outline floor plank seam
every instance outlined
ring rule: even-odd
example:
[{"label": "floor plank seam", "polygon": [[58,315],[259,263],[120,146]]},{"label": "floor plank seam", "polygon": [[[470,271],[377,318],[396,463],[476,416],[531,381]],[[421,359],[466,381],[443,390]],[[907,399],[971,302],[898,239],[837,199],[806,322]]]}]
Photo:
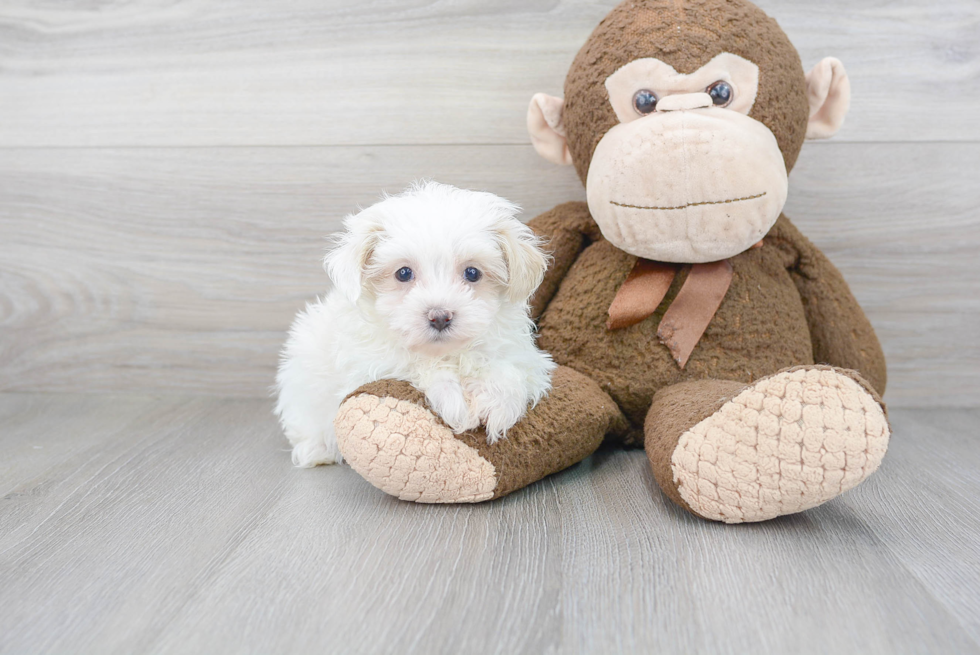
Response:
[{"label": "floor plank seam", "polygon": [[[873,537],[877,547],[888,552],[893,565],[898,565],[909,576],[914,579],[921,593],[934,601],[938,606],[942,608],[946,616],[961,629],[965,637],[980,649],[980,640],[974,635],[974,631],[967,625],[963,621],[944,599],[933,592],[927,580],[923,579],[918,573],[905,562],[900,553],[896,552],[888,543],[879,536],[874,527],[861,519],[859,510],[850,505],[846,494],[838,499],[838,505],[863,525],[869,535]],[[880,470],[877,474],[881,474]]]},{"label": "floor plank seam", "polygon": [[207,591],[207,584],[219,576],[233,555],[238,552],[247,539],[271,514],[278,499],[282,497],[281,493],[288,487],[285,477],[265,496],[259,506],[263,508],[261,515],[253,514],[234,534],[228,545],[217,555],[209,560],[188,583],[194,586],[193,593],[183,596],[181,602],[174,608],[166,622],[139,648],[143,652],[152,652],[166,636],[166,629],[179,620],[192,602],[200,597],[203,592]]}]

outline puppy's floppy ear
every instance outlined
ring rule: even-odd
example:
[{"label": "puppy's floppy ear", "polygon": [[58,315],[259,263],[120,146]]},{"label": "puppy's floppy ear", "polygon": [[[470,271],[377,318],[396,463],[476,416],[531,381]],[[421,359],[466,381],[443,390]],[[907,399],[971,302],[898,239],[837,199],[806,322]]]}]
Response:
[{"label": "puppy's floppy ear", "polygon": [[548,265],[548,257],[541,249],[541,241],[528,226],[513,218],[508,218],[500,221],[494,229],[507,266],[508,277],[507,282],[507,298],[514,303],[522,303],[527,301],[541,283]]},{"label": "puppy's floppy ear", "polygon": [[384,231],[382,216],[373,206],[355,215],[350,215],[344,220],[345,232],[338,237],[336,246],[324,257],[324,267],[334,286],[338,290],[354,304],[362,294],[366,269],[372,253]]}]

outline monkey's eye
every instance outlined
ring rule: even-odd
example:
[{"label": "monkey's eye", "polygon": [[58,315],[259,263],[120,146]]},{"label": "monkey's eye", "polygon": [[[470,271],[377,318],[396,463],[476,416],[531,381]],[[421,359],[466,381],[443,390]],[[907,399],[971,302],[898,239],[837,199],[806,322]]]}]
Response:
[{"label": "monkey's eye", "polygon": [[474,267],[467,267],[464,272],[464,276],[467,281],[474,283],[480,280],[482,276],[482,272],[478,269]]},{"label": "monkey's eye", "polygon": [[414,273],[411,268],[407,267],[402,267],[395,273],[395,277],[398,281],[403,282],[407,282],[411,281],[414,277]]},{"label": "monkey's eye", "polygon": [[708,87],[707,92],[711,98],[715,106],[724,107],[730,104],[734,97],[734,92],[730,84],[724,81],[718,81]]},{"label": "monkey's eye", "polygon": [[658,99],[651,90],[643,89],[636,92],[633,97],[633,106],[636,112],[641,115],[646,115],[651,113],[655,110]]}]

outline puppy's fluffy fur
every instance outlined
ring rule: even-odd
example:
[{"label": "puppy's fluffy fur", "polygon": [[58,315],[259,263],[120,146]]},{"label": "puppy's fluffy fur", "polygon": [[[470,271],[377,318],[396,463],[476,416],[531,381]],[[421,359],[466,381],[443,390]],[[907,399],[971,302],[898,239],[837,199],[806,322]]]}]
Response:
[{"label": "puppy's fluffy fur", "polygon": [[458,433],[485,424],[489,444],[496,441],[548,392],[553,361],[535,347],[527,300],[542,280],[548,261],[532,231],[516,219],[518,207],[496,196],[427,181],[344,219],[345,232],[325,259],[325,267],[333,283],[333,291],[298,314],[285,345],[277,378],[278,402],[275,410],[293,449],[293,464],[303,467],[340,462],[333,425],[342,398],[365,383],[386,378],[406,380],[425,393],[429,405]]}]

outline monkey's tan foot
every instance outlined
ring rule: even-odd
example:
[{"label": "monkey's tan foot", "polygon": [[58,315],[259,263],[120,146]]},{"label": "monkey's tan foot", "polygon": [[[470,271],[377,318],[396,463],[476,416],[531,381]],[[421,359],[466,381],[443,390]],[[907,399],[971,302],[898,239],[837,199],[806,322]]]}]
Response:
[{"label": "monkey's tan foot", "polygon": [[570,369],[559,367],[553,375],[553,390],[507,433],[508,437],[488,446],[483,427],[457,435],[426,406],[423,394],[404,382],[385,380],[362,386],[343,402],[334,423],[338,445],[345,461],[366,480],[383,491],[404,500],[429,503],[479,502],[503,496],[584,459],[598,447],[608,429],[622,430],[625,420],[614,403],[594,382]]},{"label": "monkey's tan foot", "polygon": [[883,405],[871,386],[855,372],[824,366],[805,366],[785,370],[750,384],[711,380],[685,382],[662,390],[656,395],[645,424],[646,448],[656,479],[669,498],[705,519],[734,523],[760,521],[813,508],[858,485],[877,469],[887,449],[890,431]]},{"label": "monkey's tan foot", "polygon": [[335,420],[335,429],[341,453],[354,470],[376,487],[403,500],[434,503],[479,502],[493,498],[498,481],[495,466],[475,448],[456,436],[448,426],[424,405],[424,398],[407,383],[386,381],[372,384],[345,400]]}]

